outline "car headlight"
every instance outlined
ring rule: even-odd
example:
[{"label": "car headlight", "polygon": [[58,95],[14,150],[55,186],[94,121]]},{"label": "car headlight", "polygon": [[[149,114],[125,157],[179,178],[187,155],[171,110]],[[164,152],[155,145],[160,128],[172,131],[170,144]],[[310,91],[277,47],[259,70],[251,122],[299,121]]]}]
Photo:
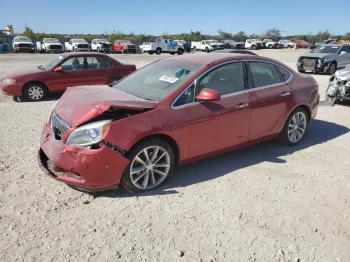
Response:
[{"label": "car headlight", "polygon": [[16,80],[14,79],[5,79],[1,82],[4,84],[15,84],[16,82]]},{"label": "car headlight", "polygon": [[99,143],[100,142],[104,139],[108,132],[110,126],[111,120],[102,120],[104,121],[100,121],[92,123],[79,127],[72,132],[68,137],[66,143],[66,144],[71,145],[84,146],[88,146]]}]

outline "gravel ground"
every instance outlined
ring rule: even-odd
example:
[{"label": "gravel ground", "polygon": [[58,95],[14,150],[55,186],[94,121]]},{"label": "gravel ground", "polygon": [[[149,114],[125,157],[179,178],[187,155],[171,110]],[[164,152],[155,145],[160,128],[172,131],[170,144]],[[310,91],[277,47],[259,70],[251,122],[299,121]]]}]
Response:
[{"label": "gravel ground", "polygon": [[[52,97],[49,101],[34,103],[21,103],[13,101],[11,97],[0,97],[0,261],[314,261],[350,261],[350,164],[349,105],[328,106],[320,105],[317,119],[313,121],[303,141],[296,147],[284,147],[272,141],[198,162],[179,168],[172,180],[159,189],[140,195],[130,195],[124,190],[105,192],[94,196],[77,191],[44,175],[37,165],[36,158],[41,130],[58,97]],[[15,70],[34,67],[47,61],[52,55],[32,54],[0,54],[0,75]],[[303,50],[261,50],[256,53],[277,59],[295,68],[296,60]],[[111,55],[124,62],[133,63],[140,67],[161,57],[147,55]],[[314,75],[320,86],[321,100],[323,100],[329,76]]]}]

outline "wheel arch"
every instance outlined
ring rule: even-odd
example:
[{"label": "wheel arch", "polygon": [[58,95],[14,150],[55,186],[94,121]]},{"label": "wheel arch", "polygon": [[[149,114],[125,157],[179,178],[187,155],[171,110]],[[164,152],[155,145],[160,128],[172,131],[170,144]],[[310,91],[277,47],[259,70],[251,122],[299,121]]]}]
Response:
[{"label": "wheel arch", "polygon": [[288,117],[297,109],[299,108],[303,109],[307,112],[308,122],[310,122],[311,118],[311,111],[310,107],[305,104],[300,104],[296,106],[289,112]]}]

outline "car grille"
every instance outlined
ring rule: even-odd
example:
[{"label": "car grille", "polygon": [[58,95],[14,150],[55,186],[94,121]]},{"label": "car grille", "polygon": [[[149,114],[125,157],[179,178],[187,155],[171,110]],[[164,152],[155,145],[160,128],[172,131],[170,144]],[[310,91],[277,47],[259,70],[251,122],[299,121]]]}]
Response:
[{"label": "car grille", "polygon": [[78,46],[77,44],[78,48],[88,48],[88,44],[78,44]]},{"label": "car grille", "polygon": [[62,46],[60,45],[50,45],[49,48],[51,50],[62,50]]},{"label": "car grille", "polygon": [[17,47],[24,48],[29,48],[33,46],[30,44],[21,43],[17,45],[19,46]]},{"label": "car grille", "polygon": [[303,61],[304,70],[311,69],[312,71],[315,67],[317,58],[316,59],[314,58],[304,58]]},{"label": "car grille", "polygon": [[128,49],[135,49],[135,46],[133,45],[127,45]]},{"label": "car grille", "polygon": [[65,132],[71,127],[69,123],[68,123],[57,115],[54,111],[51,116],[51,127],[56,139],[59,140],[61,140]]}]

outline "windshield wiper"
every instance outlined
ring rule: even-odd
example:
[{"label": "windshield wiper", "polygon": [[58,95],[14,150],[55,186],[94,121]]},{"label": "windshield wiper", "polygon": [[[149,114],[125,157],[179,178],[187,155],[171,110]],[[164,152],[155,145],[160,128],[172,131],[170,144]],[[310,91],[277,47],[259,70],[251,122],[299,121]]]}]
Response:
[{"label": "windshield wiper", "polygon": [[44,70],[46,69],[42,66],[44,65],[40,65],[39,64],[38,69]]}]

